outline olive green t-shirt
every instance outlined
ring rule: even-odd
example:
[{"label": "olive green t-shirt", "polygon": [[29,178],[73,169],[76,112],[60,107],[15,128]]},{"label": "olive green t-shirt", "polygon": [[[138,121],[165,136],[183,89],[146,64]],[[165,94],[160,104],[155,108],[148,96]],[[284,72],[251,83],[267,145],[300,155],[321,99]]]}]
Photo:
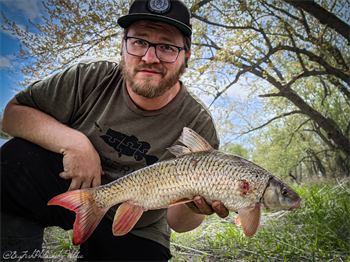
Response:
[{"label": "olive green t-shirt", "polygon": [[[153,163],[175,157],[165,149],[175,144],[185,126],[193,129],[208,141],[214,148],[218,148],[219,142],[214,123],[209,111],[197,97],[187,90],[183,83],[180,91],[174,99],[161,109],[152,111],[143,111],[135,105],[129,96],[124,78],[115,58],[85,60],[48,78],[34,83],[16,95],[17,100],[21,104],[36,108],[55,118],[62,123],[85,134],[90,140],[100,156],[102,168],[106,173],[102,178],[102,184],[106,184],[130,173]],[[130,233],[153,240],[169,248],[170,244],[170,229],[166,222],[165,209],[146,211]],[[106,216],[113,220],[117,205],[108,211]]]}]

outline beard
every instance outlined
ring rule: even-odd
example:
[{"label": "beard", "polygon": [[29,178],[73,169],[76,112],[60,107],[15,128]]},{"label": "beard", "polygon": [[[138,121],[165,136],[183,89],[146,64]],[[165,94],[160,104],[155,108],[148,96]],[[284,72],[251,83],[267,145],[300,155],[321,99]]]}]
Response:
[{"label": "beard", "polygon": [[[131,88],[134,93],[145,98],[151,99],[162,96],[164,94],[174,86],[178,82],[186,67],[184,62],[181,66],[178,71],[171,73],[167,76],[166,73],[166,69],[159,67],[153,64],[145,64],[137,66],[133,71],[127,69],[125,63],[125,59],[123,55],[120,64],[121,69],[126,81],[128,82]],[[136,74],[140,71],[146,69],[157,70],[162,76],[161,80],[156,84],[151,84],[152,76],[146,76],[143,82],[141,83],[134,81]]]}]

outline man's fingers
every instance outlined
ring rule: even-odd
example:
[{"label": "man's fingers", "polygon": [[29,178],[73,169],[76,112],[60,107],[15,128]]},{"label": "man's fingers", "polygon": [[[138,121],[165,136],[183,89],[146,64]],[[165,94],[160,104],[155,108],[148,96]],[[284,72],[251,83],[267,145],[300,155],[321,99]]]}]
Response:
[{"label": "man's fingers", "polygon": [[78,189],[82,189],[100,186],[101,184],[101,179],[100,174],[97,176],[92,178],[87,176],[86,177],[80,176],[81,177],[71,175],[67,172],[62,172],[58,175],[62,178],[65,179],[72,179],[72,181],[68,190],[69,191]]},{"label": "man's fingers", "polygon": [[91,185],[92,183],[92,187],[96,187],[101,185],[101,178],[102,177],[98,176],[94,178],[93,179]]},{"label": "man's fingers", "polygon": [[90,180],[84,180],[81,184],[80,190],[81,189],[91,188],[92,187],[91,184],[92,181]]},{"label": "man's fingers", "polygon": [[[229,214],[229,212],[220,201],[214,201],[212,205],[211,206],[207,204],[205,200],[201,197],[199,196],[197,196],[193,199],[198,212],[194,211],[194,212],[203,214],[208,215],[212,215],[210,214],[216,213],[219,217],[224,218],[228,216]],[[191,208],[192,210],[194,209],[192,208]]]},{"label": "man's fingers", "polygon": [[64,171],[60,173],[59,176],[64,179],[69,179],[73,177],[71,176],[70,176],[68,172],[67,172]]},{"label": "man's fingers", "polygon": [[200,197],[196,196],[194,199],[194,201],[196,204],[196,205],[201,213],[206,215],[210,215],[214,213],[214,211],[211,206],[210,206]]},{"label": "man's fingers", "polygon": [[75,189],[80,189],[81,185],[82,185],[81,181],[76,179],[72,179],[72,181],[68,190],[68,191],[77,190]]},{"label": "man's fingers", "polygon": [[214,201],[212,205],[213,208],[215,212],[219,217],[224,218],[228,216],[229,215],[229,211],[224,207],[222,203],[218,201]]}]

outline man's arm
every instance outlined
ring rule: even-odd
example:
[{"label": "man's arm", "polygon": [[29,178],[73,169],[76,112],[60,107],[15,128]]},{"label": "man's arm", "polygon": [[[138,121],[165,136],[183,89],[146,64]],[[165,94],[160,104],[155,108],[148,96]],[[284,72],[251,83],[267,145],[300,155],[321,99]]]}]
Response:
[{"label": "man's arm", "polygon": [[82,133],[62,124],[52,117],[36,109],[26,106],[20,104],[15,97],[7,105],[4,112],[2,123],[2,129],[7,133],[14,137],[19,137],[29,141],[49,150],[54,152],[63,154],[63,161],[64,171],[59,175],[65,179],[73,178],[69,190],[99,186],[101,183],[100,175],[103,173],[101,167],[99,155],[87,137]]},{"label": "man's arm", "polygon": [[202,197],[196,196],[193,202],[178,205],[168,208],[166,216],[169,226],[175,231],[179,233],[186,232],[194,229],[200,225],[204,219],[205,215],[210,215],[214,213],[223,218],[229,216],[229,211],[223,206],[221,202],[217,201],[213,202],[212,206],[208,205]]}]

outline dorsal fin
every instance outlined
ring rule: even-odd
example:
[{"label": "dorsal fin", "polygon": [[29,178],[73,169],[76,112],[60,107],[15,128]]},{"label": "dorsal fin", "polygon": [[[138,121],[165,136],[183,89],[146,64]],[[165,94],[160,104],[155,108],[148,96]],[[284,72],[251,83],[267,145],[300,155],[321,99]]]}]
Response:
[{"label": "dorsal fin", "polygon": [[192,153],[188,148],[180,145],[175,145],[169,148],[167,148],[169,151],[177,157],[178,157],[188,154]]},{"label": "dorsal fin", "polygon": [[196,152],[210,151],[215,149],[206,141],[206,140],[194,131],[188,127],[184,127],[181,135],[178,141],[184,144],[186,147],[178,145],[175,145],[167,149],[171,152],[172,153],[177,157]]}]

